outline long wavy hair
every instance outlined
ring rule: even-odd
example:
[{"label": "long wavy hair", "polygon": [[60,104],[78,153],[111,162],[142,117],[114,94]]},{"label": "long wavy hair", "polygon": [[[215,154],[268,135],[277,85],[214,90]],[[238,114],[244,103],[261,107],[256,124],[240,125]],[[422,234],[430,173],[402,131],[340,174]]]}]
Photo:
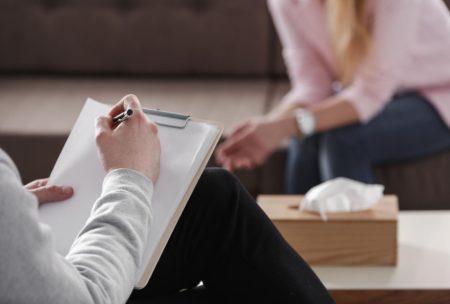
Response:
[{"label": "long wavy hair", "polygon": [[326,13],[329,30],[331,34],[333,47],[336,58],[338,77],[343,85],[348,85],[352,80],[361,62],[368,54],[371,48],[371,37],[366,20],[365,12],[366,0],[326,0]]}]

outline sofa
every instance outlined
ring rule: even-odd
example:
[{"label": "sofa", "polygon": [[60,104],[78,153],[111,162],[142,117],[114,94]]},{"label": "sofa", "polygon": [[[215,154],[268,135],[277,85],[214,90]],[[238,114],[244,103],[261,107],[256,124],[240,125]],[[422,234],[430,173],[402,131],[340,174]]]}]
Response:
[{"label": "sofa", "polygon": [[[179,112],[223,123],[226,132],[236,123],[248,117],[262,115],[275,106],[290,88],[281,56],[281,46],[268,13],[265,0],[228,1],[220,0],[1,0],[0,5],[0,132],[0,146],[12,156],[21,172],[24,183],[48,175],[86,98],[90,97],[108,103],[113,103],[126,93],[134,92],[145,106]],[[386,192],[399,195],[401,209],[450,209],[450,151],[442,151],[434,155],[400,163],[374,165],[377,181],[386,186]],[[282,146],[263,167],[236,173],[253,195],[283,192],[285,151]],[[212,159],[210,165],[216,165]]]}]

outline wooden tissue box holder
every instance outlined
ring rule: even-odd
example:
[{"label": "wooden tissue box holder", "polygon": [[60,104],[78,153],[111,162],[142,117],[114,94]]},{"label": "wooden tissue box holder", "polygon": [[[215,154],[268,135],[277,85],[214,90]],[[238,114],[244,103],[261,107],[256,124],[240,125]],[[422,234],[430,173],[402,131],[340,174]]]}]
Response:
[{"label": "wooden tissue box holder", "polygon": [[398,199],[393,195],[384,196],[372,209],[359,212],[335,213],[327,213],[328,221],[323,221],[317,213],[299,211],[298,206],[302,196],[280,195],[263,195],[258,197],[258,203],[293,248],[311,265],[334,265],[338,266],[347,265],[357,266],[362,265],[395,265],[397,261],[397,237]]}]

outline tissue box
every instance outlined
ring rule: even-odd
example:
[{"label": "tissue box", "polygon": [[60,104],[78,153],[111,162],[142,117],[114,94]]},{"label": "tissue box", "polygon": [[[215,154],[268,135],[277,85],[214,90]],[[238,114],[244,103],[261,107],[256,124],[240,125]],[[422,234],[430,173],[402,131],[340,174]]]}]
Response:
[{"label": "tissue box", "polygon": [[371,209],[359,212],[335,213],[328,213],[328,221],[324,222],[317,213],[299,211],[298,206],[302,196],[280,195],[261,195],[257,200],[260,206],[274,223],[284,237],[297,252],[311,265],[395,265],[397,261],[397,233],[398,211],[398,198],[393,195],[387,195]]}]

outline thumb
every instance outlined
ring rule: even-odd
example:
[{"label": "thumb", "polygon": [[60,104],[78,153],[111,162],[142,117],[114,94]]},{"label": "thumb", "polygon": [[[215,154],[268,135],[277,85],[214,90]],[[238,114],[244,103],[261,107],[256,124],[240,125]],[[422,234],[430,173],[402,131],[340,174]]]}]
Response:
[{"label": "thumb", "polygon": [[65,200],[73,196],[73,188],[71,187],[63,187],[51,185],[47,185],[47,186],[42,187],[31,190],[29,191],[36,196],[40,205],[45,203],[61,201]]}]

